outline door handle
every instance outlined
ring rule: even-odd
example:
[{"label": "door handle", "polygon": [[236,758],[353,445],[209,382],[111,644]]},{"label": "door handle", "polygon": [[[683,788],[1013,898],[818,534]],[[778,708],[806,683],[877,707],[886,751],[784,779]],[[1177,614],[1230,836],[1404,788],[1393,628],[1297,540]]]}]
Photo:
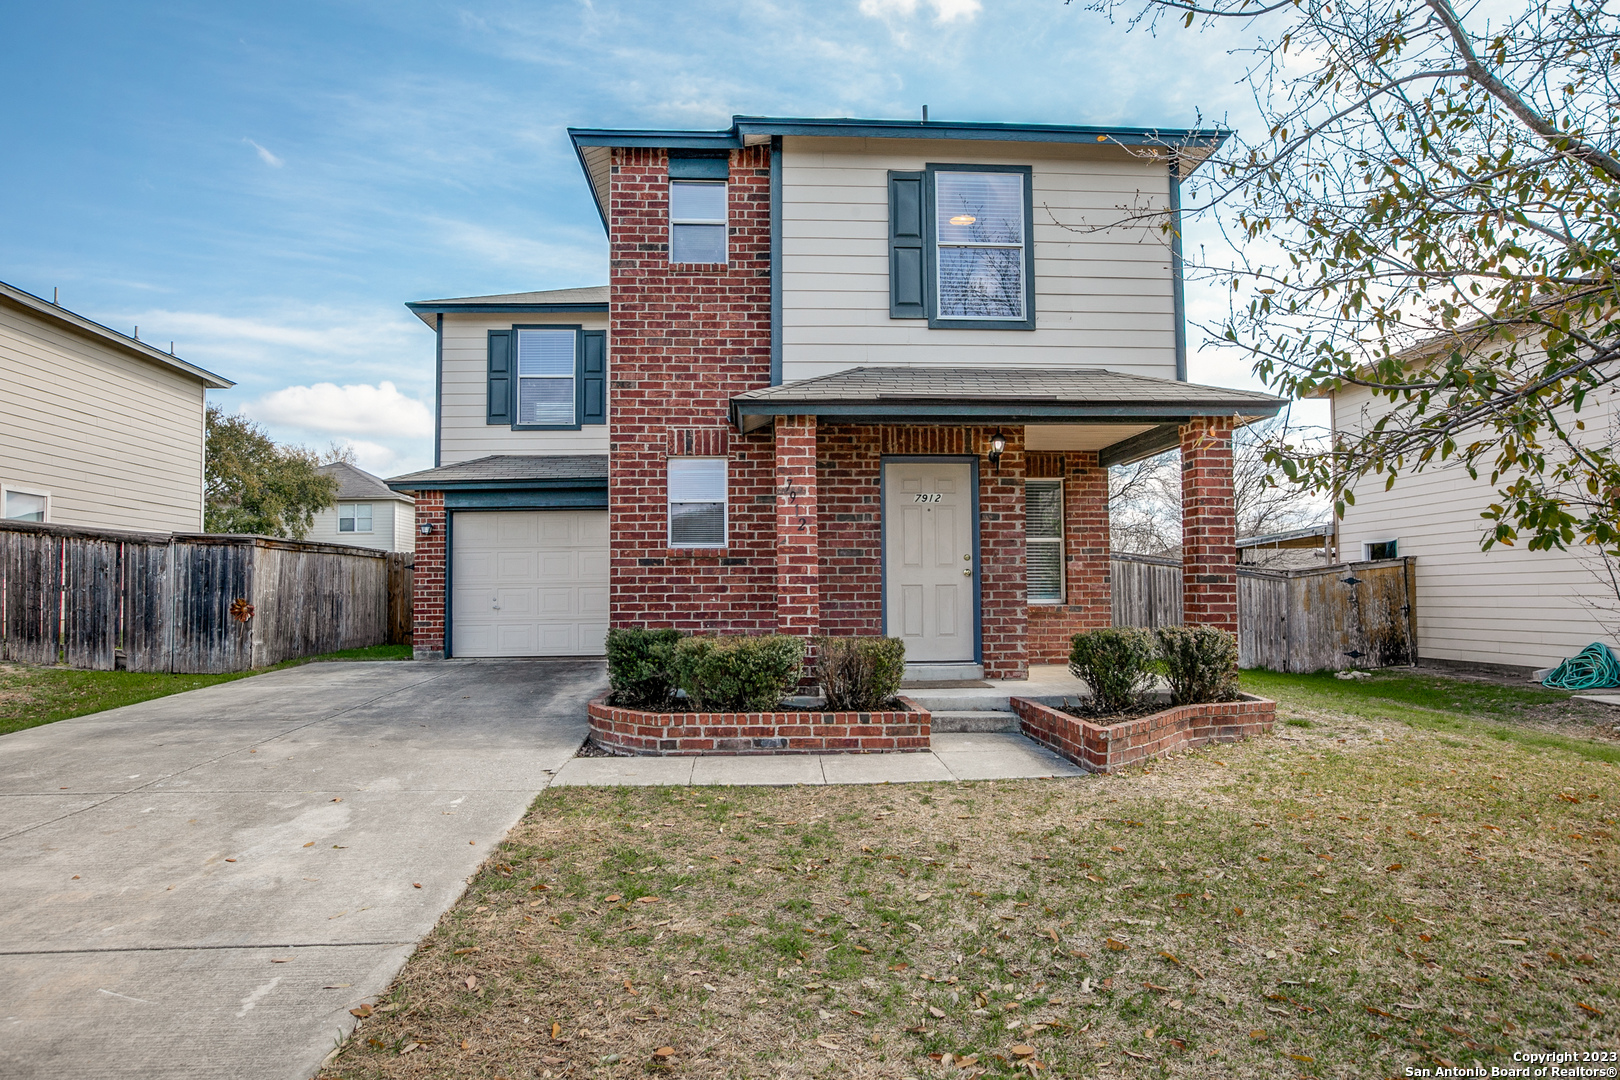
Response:
[{"label": "door handle", "polygon": [[963,575],[966,576],[971,577],[974,571],[970,568],[968,568],[963,570]]},{"label": "door handle", "polygon": [[493,610],[499,610],[500,608],[498,597],[492,597],[491,602]]}]

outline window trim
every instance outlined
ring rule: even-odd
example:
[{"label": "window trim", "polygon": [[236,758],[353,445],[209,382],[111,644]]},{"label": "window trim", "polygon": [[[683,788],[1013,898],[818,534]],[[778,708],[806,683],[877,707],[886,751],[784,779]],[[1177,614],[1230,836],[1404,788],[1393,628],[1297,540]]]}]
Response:
[{"label": "window trim", "polygon": [[[924,168],[923,211],[924,242],[923,246],[925,303],[929,329],[1007,329],[1036,330],[1034,241],[1033,236],[1033,167],[1025,165],[927,163]],[[1023,176],[1024,218],[1023,237],[1024,319],[1008,319],[965,317],[943,317],[939,315],[938,279],[937,174],[941,172],[1015,173]]]},{"label": "window trim", "polygon": [[[1059,606],[1066,603],[1067,590],[1066,569],[1066,535],[1067,515],[1065,482],[1062,478],[1038,477],[1025,479],[1026,503],[1025,530],[1026,556],[1026,603],[1031,606]],[[1039,544],[1056,544],[1058,550],[1059,586],[1057,597],[1036,599],[1028,595],[1027,550],[1032,540]],[[1049,537],[1031,538],[1029,534],[1027,509],[1028,489],[1031,484],[1055,486],[1059,494],[1059,519],[1058,534],[1055,538]]]},{"label": "window trim", "polygon": [[[355,527],[346,531],[350,534],[357,535],[369,535],[375,531],[375,503],[368,501],[339,502],[337,509],[338,513],[338,532],[342,535],[345,531],[342,527],[345,509],[349,509],[349,520],[355,522]],[[368,512],[365,519],[369,526],[363,530],[358,527],[360,517],[353,512],[361,506],[367,507]]]},{"label": "window trim", "polygon": [[[53,500],[50,489],[36,489],[17,486],[0,484],[0,521],[15,521],[36,524],[49,524],[52,519]],[[8,496],[13,493],[41,498],[46,502],[41,522],[30,522],[22,518],[10,518],[5,516],[5,507]]]},{"label": "window trim", "polygon": [[[667,260],[670,265],[685,266],[729,265],[730,232],[729,221],[729,177],[725,179],[699,179],[669,178],[667,193]],[[675,259],[674,238],[677,225],[718,225],[722,227],[726,258],[718,261],[688,261]],[[676,219],[673,206],[673,190],[676,184],[718,186],[724,191],[724,216],[720,219]]]},{"label": "window trim", "polygon": [[[1364,541],[1362,545],[1363,561],[1392,561],[1400,558],[1399,551],[1399,537]],[[1370,551],[1375,546],[1387,544],[1395,546],[1395,553],[1382,559],[1375,558]]]},{"label": "window trim", "polygon": [[[666,544],[669,549],[683,551],[718,551],[726,549],[729,543],[729,457],[719,456],[673,455],[666,458],[665,478],[666,482]],[[721,541],[716,544],[702,544],[676,543],[673,533],[674,516],[671,509],[677,505],[711,505],[710,501],[681,500],[678,504],[670,495],[669,475],[675,462],[710,461],[720,463],[723,477],[721,506],[722,510],[722,528]]]},{"label": "window trim", "polygon": [[[563,431],[582,430],[582,418],[584,409],[582,376],[583,354],[583,324],[542,323],[538,324],[513,324],[511,328],[513,335],[511,347],[510,406],[512,418],[509,428],[514,431]],[[570,330],[574,336],[574,367],[572,377],[574,385],[574,422],[566,425],[538,424],[524,424],[519,422],[520,408],[519,335],[524,330]]]}]

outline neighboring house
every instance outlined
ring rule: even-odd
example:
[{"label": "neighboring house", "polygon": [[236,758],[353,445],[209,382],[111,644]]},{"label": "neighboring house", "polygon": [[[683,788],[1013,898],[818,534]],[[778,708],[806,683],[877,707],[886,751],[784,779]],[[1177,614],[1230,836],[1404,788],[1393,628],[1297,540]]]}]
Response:
[{"label": "neighboring house", "polygon": [[205,390],[229,388],[234,383],[147,344],[9,285],[0,282],[0,518],[104,528],[157,532],[198,532],[203,529]]},{"label": "neighboring house", "polygon": [[1335,532],[1333,522],[1263,535],[1240,538],[1237,542],[1239,565],[1281,570],[1322,567],[1333,564],[1333,543]]},{"label": "neighboring house", "polygon": [[[1346,561],[1414,557],[1418,654],[1421,660],[1528,671],[1551,666],[1594,641],[1620,645],[1620,588],[1597,553],[1582,549],[1530,551],[1524,542],[1481,550],[1481,542],[1491,526],[1480,514],[1499,499],[1487,468],[1474,480],[1462,466],[1449,462],[1416,472],[1403,472],[1389,490],[1381,476],[1371,476],[1354,490],[1355,499],[1338,526],[1339,558]],[[1343,386],[1330,395],[1334,430],[1354,433],[1375,422],[1389,404],[1363,387]],[[1579,415],[1592,437],[1613,440],[1619,415],[1613,387],[1589,395]]]},{"label": "neighboring house", "polygon": [[[1230,432],[1281,407],[1269,395],[1186,383],[1179,236],[1158,226],[1178,219],[1179,185],[1223,139],[1226,132],[941,122],[738,118],[723,132],[576,130],[570,133],[611,243],[607,287],[426,301],[408,306],[437,333],[439,392],[436,468],[388,482],[417,496],[415,648],[420,656],[599,655],[609,626],[665,626],[719,633],[886,634],[904,638],[915,675],[1022,678],[1029,663],[1064,660],[1070,633],[1110,623],[1107,466],[1180,447],[1184,466],[1184,589],[1188,621],[1237,626]],[[1123,205],[1159,216],[1112,229]]]},{"label": "neighboring house", "polygon": [[336,506],[316,513],[306,540],[345,544],[398,552],[414,551],[415,535],[414,501],[410,496],[391,490],[381,478],[345,462],[334,462],[320,467],[320,473],[336,477],[339,483]]}]

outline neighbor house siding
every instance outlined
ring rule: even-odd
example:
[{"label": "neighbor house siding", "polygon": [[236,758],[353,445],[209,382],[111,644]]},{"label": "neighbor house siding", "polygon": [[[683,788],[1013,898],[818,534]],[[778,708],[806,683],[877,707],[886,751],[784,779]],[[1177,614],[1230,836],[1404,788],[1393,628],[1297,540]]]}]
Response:
[{"label": "neighbor house siding", "polygon": [[[791,381],[867,364],[1094,367],[1172,379],[1177,371],[1169,242],[1157,223],[1089,233],[1128,214],[1168,206],[1169,168],[1166,160],[1107,147],[787,137],[782,145],[783,380]],[[1031,165],[1033,172],[1036,330],[930,329],[924,320],[889,318],[888,170],[920,170],[929,163]]]},{"label": "neighbor house siding", "polygon": [[370,533],[339,532],[339,512],[337,507],[316,514],[311,530],[304,539],[312,541],[335,543],[393,551],[414,551],[413,510],[412,505],[396,500],[379,500],[345,499],[342,503],[370,502],[373,513],[373,527]]},{"label": "neighbor house siding", "polygon": [[[488,332],[520,325],[574,324],[587,329],[606,330],[608,323],[607,313],[445,314],[444,321],[440,459],[437,465],[449,465],[495,454],[606,454],[608,449],[608,426],[601,424],[584,426],[579,430],[514,430],[507,424],[486,424]],[[613,396],[610,378],[607,404],[611,411]]]},{"label": "neighbor house siding", "polygon": [[[1340,559],[1361,560],[1364,543],[1397,539],[1400,556],[1416,556],[1417,649],[1422,658],[1473,663],[1548,667],[1595,640],[1616,646],[1620,607],[1596,557],[1580,551],[1529,551],[1523,542],[1482,551],[1479,545],[1491,524],[1479,516],[1496,498],[1487,465],[1478,481],[1459,466],[1445,465],[1402,475],[1387,492],[1382,477],[1368,477],[1354,487],[1355,500],[1340,525]],[[1333,401],[1335,430],[1351,432],[1375,421],[1387,403],[1374,401],[1369,391],[1354,388],[1340,391]],[[1590,398],[1581,413],[1589,431],[1606,433],[1615,419],[1614,391],[1604,391]]]},{"label": "neighbor house siding", "polygon": [[0,302],[0,486],[49,491],[52,523],[148,531],[199,531],[202,526],[204,410],[204,385],[196,378],[168,369],[39,318],[23,308]]}]

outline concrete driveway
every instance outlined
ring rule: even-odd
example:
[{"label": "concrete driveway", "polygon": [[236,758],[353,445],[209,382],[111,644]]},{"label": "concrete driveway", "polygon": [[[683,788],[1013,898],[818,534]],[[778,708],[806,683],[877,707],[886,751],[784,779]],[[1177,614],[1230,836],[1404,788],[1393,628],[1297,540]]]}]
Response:
[{"label": "concrete driveway", "polygon": [[353,1022],[347,1010],[383,990],[419,940],[463,890],[466,879],[584,740],[584,703],[606,685],[599,662],[532,661],[307,665],[0,737],[0,1077],[202,1077],[307,1078]]}]

